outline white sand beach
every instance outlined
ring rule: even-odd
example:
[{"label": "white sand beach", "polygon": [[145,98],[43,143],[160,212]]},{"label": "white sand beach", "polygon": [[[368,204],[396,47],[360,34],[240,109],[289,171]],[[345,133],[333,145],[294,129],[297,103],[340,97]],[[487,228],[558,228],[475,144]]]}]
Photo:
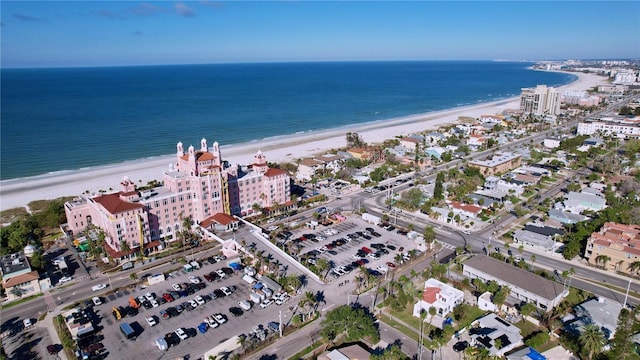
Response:
[{"label": "white sand beach", "polygon": [[[232,163],[248,164],[252,162],[254,154],[260,149],[270,162],[293,162],[298,159],[325,152],[329,150],[346,146],[346,132],[358,132],[367,143],[378,143],[398,135],[405,135],[430,129],[435,129],[441,125],[455,123],[460,116],[477,117],[486,114],[497,114],[506,109],[519,109],[519,97],[497,101],[387,120],[329,130],[284,136],[264,141],[259,141],[229,146],[220,143],[224,159]],[[154,179],[161,180],[163,171],[175,160],[173,154],[149,159],[144,159],[80,170],[76,170],[27,178],[7,180],[0,182],[0,210],[24,206],[33,200],[54,199],[63,196],[77,196],[87,191],[94,194],[100,190],[119,190],[120,180],[125,176],[142,184]],[[577,80],[558,89],[562,91],[571,90],[585,90],[607,82],[606,78],[592,74],[571,73],[578,76]],[[217,139],[207,139],[210,144]],[[176,149],[166,149],[168,153]]]}]

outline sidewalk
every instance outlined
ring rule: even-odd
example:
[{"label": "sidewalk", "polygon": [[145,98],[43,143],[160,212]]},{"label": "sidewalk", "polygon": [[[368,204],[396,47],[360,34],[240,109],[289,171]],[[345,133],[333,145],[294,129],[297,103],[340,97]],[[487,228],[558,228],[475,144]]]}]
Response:
[{"label": "sidewalk", "polygon": [[[60,315],[62,311],[57,307],[51,312],[47,313],[45,319],[36,323],[36,326],[46,328],[48,332],[51,339],[52,344],[62,344],[55,327],[53,320],[56,316]],[[64,360],[68,360],[66,355],[65,350],[61,350],[57,355],[56,359]]]}]

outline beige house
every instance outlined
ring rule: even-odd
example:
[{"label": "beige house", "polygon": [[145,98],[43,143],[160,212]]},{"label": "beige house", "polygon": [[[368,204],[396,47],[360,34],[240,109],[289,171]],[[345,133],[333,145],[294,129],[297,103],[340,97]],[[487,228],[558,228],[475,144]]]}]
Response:
[{"label": "beige house", "polygon": [[501,174],[521,166],[521,155],[510,153],[499,153],[494,155],[490,158],[485,160],[478,160],[469,162],[469,166],[472,167],[478,168],[484,176],[489,176],[497,174]]},{"label": "beige house", "polygon": [[39,275],[37,271],[32,271],[26,257],[22,254],[10,254],[2,257],[0,261],[2,280],[2,286],[5,290],[8,301],[12,301],[24,297],[30,296],[41,292],[41,287],[39,281]]},{"label": "beige house", "polygon": [[[640,261],[640,225],[627,225],[610,222],[606,222],[599,232],[594,232],[587,241],[585,256],[590,264],[603,266],[606,270],[613,270],[631,274],[634,273],[630,267],[632,263]],[[635,271],[637,275],[638,270]]]}]

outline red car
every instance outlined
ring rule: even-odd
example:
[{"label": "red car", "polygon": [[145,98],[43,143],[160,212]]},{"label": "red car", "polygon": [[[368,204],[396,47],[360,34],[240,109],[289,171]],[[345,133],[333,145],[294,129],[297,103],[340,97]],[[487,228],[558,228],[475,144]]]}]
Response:
[{"label": "red car", "polygon": [[167,302],[171,302],[175,300],[173,298],[169,293],[165,293],[164,292],[163,297]]},{"label": "red car", "polygon": [[372,251],[372,250],[367,247],[364,246],[360,249],[362,250],[368,254],[373,252]]},{"label": "red car", "polygon": [[386,265],[390,268],[396,268],[396,265],[392,262],[387,262]]}]

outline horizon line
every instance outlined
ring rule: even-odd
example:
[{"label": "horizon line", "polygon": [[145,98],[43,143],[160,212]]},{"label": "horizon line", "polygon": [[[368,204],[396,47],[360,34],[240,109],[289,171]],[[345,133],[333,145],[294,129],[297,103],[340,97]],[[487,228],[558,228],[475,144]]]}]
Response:
[{"label": "horizon line", "polygon": [[53,65],[47,66],[11,66],[5,67],[0,65],[0,70],[35,69],[64,69],[97,68],[141,67],[162,66],[210,65],[231,65],[254,64],[281,64],[304,63],[343,63],[384,62],[390,63],[393,62],[502,62],[525,63],[535,63],[549,61],[555,62],[572,60],[583,61],[609,61],[640,60],[633,58],[613,58],[591,59],[575,59],[566,58],[562,59],[406,59],[384,60],[379,59],[363,60],[294,60],[272,61],[254,61],[204,62],[182,63],[150,64],[123,64],[119,65],[115,64],[111,65],[61,65],[57,66]]}]

